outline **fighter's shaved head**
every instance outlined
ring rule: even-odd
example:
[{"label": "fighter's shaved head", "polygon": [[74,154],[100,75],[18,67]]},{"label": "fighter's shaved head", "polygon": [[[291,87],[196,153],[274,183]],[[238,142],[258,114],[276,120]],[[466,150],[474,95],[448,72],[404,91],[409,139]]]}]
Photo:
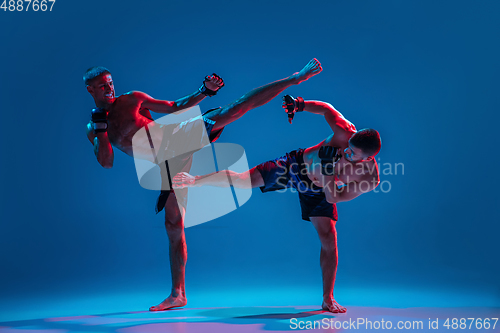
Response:
[{"label": "fighter's shaved head", "polygon": [[361,149],[366,155],[370,156],[374,156],[380,151],[381,147],[381,140],[379,132],[373,129],[367,128],[357,131],[350,139],[350,143],[357,148]]},{"label": "fighter's shaved head", "polygon": [[104,74],[111,74],[110,72],[107,68],[100,66],[95,66],[86,70],[86,71],[83,77],[84,83],[86,86],[89,85],[92,80],[97,77]]}]

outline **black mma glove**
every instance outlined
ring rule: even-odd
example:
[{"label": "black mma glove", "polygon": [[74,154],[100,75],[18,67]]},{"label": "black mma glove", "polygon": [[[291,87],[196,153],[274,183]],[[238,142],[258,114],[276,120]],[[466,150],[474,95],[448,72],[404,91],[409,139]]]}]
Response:
[{"label": "black mma glove", "polygon": [[335,165],[337,161],[341,158],[340,149],[336,147],[328,146],[321,146],[317,156],[321,159],[321,172],[323,175],[332,176],[335,174]]},{"label": "black mma glove", "polygon": [[105,110],[101,108],[96,108],[92,110],[91,115],[91,120],[93,124],[93,127],[94,133],[106,132],[108,127],[106,110]]},{"label": "black mma glove", "polygon": [[[219,76],[213,72],[212,76],[206,76],[201,87],[199,89],[200,93],[211,97],[215,95],[224,85],[223,79]],[[213,83],[218,87],[214,90],[210,90],[212,89],[207,88],[206,83],[209,82]]]},{"label": "black mma glove", "polygon": [[289,123],[291,124],[295,114],[295,112],[301,112],[303,111],[305,106],[304,99],[301,97],[294,98],[290,95],[286,95],[284,96],[283,97],[283,103],[282,107],[286,109],[287,111]]}]

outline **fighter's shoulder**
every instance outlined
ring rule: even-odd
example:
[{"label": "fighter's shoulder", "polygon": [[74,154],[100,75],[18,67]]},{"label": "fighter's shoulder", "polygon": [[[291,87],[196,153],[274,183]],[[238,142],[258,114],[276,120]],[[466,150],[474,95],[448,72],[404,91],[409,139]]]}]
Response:
[{"label": "fighter's shoulder", "polygon": [[126,93],[125,93],[117,97],[113,105],[114,108],[121,108],[129,106],[136,106],[141,104],[145,99],[143,95],[144,93],[137,91],[131,91]]},{"label": "fighter's shoulder", "polygon": [[357,132],[355,125],[348,120],[342,116],[342,120],[337,123],[337,131],[334,132],[336,132],[338,137],[342,137],[343,139],[348,141],[351,137],[353,134]]},{"label": "fighter's shoulder", "polygon": [[143,92],[139,91],[130,91],[120,96],[119,97],[119,98],[123,98],[124,100],[137,101],[143,101],[148,98],[150,98],[151,97],[147,94]]}]

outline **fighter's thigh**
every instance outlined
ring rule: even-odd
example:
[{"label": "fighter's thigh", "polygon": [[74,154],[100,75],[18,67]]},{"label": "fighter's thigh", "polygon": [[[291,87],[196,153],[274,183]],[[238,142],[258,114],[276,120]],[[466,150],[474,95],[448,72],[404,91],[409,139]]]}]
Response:
[{"label": "fighter's thigh", "polygon": [[184,218],[185,214],[185,207],[184,207],[178,203],[183,201],[187,195],[187,189],[178,189],[171,192],[165,204],[165,225],[168,227],[183,227]]},{"label": "fighter's thigh", "polygon": [[246,113],[249,109],[248,107],[244,107],[239,103],[235,102],[216,109],[210,111],[205,114],[206,117],[216,122],[212,130],[217,130],[221,129],[227,125],[238,119]]},{"label": "fighter's thigh", "polygon": [[261,174],[257,167],[253,167],[249,172],[250,173],[250,177],[252,188],[261,187],[265,185],[265,183]]}]

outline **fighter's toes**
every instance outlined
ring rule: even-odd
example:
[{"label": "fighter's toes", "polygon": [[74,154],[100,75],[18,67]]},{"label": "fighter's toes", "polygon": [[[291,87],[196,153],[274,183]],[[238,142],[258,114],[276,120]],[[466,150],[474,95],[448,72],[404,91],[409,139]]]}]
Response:
[{"label": "fighter's toes", "polygon": [[321,63],[316,59],[312,59],[315,61],[312,61],[312,70],[316,72],[316,71],[320,71],[322,70]]},{"label": "fighter's toes", "polygon": [[328,311],[334,313],[344,313],[348,310],[347,309],[339,304],[333,299],[332,300],[326,301],[323,302],[322,307],[323,310]]},{"label": "fighter's toes", "polygon": [[321,66],[321,63],[315,58],[313,58],[309,63],[311,67],[316,67]]}]

